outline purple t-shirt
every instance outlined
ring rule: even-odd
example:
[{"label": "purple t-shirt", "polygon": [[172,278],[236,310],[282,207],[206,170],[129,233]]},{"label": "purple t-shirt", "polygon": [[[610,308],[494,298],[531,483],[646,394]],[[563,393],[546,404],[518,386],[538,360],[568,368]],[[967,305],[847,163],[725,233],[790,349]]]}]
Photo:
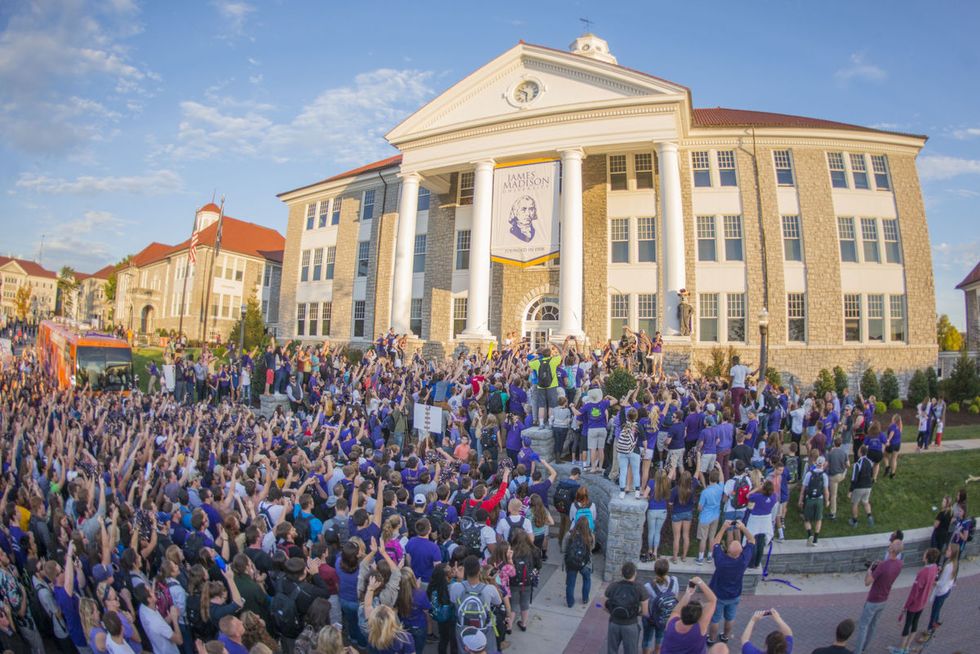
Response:
[{"label": "purple t-shirt", "polygon": [[750,515],[758,515],[762,516],[771,514],[774,507],[777,502],[777,498],[775,495],[767,496],[761,492],[757,492],[750,495],[748,499],[750,503],[755,503],[750,511]]},{"label": "purple t-shirt", "polygon": [[681,633],[674,628],[681,618],[672,618],[667,624],[660,650],[672,654],[705,654],[707,650],[705,635],[698,624],[694,624],[687,632]]},{"label": "purple t-shirt", "polygon": [[718,426],[713,426],[700,430],[699,439],[702,445],[702,454],[716,454],[718,450],[719,430]]},{"label": "purple t-shirt", "polygon": [[607,425],[607,414],[610,404],[609,400],[601,400],[600,402],[594,403],[587,403],[583,405],[581,414],[583,418],[583,429],[605,429]]},{"label": "purple t-shirt", "polygon": [[693,412],[685,418],[686,434],[686,441],[691,442],[696,441],[701,433],[703,421],[703,414],[699,412]]},{"label": "purple t-shirt", "polygon": [[532,484],[528,487],[529,494],[538,495],[542,500],[543,505],[547,508],[549,506],[548,501],[548,493],[552,484],[551,479],[546,479],[540,482]]},{"label": "purple t-shirt", "polygon": [[422,538],[414,535],[408,542],[405,547],[405,551],[410,557],[412,570],[420,581],[427,583],[430,581],[433,569],[435,564],[441,562],[441,551],[438,545],[427,538]]},{"label": "purple t-shirt", "polygon": [[[750,642],[746,642],[742,647],[741,654],[765,654],[766,650],[764,649],[760,649]],[[787,647],[786,652],[788,654],[792,654],[793,648],[793,636],[786,636]]]}]

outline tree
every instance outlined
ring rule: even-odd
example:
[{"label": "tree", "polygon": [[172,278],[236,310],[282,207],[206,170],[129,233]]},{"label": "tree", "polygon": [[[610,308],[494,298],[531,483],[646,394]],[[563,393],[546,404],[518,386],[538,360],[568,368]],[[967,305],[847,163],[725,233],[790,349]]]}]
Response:
[{"label": "tree", "polygon": [[839,366],[834,366],[833,371],[832,386],[830,390],[833,390],[837,393],[838,397],[842,397],[844,390],[849,387],[849,382],[847,373]]},{"label": "tree", "polygon": [[923,399],[929,395],[928,383],[925,374],[922,370],[916,370],[911,377],[908,388],[907,397],[908,402],[913,405],[919,404]]},{"label": "tree", "polygon": [[835,388],[835,377],[825,368],[819,371],[818,377],[814,385],[814,390],[817,396],[821,398],[828,392],[834,392]]},{"label": "tree", "polygon": [[61,268],[57,281],[57,290],[60,297],[61,316],[72,316],[75,299],[75,292],[78,287],[74,269],[66,265]]},{"label": "tree", "polygon": [[956,327],[951,324],[947,314],[942,314],[937,321],[937,339],[940,351],[960,351],[963,346],[963,339],[962,335]]},{"label": "tree", "polygon": [[980,392],[980,376],[978,372],[977,363],[964,352],[957,361],[951,376],[944,382],[944,391],[949,401],[970,403]]},{"label": "tree", "polygon": [[862,394],[866,399],[873,395],[873,396],[878,397],[880,393],[880,390],[876,373],[874,372],[873,368],[868,367],[862,375],[860,382],[860,390]]},{"label": "tree", "polygon": [[23,321],[26,319],[30,311],[30,307],[32,295],[32,289],[27,285],[25,284],[18,287],[15,295],[14,302],[16,315]]},{"label": "tree", "polygon": [[889,405],[899,397],[899,384],[895,373],[891,368],[887,368],[883,372],[880,378],[879,382],[881,397],[882,401]]},{"label": "tree", "polygon": [[933,366],[928,366],[925,372],[930,397],[938,397],[939,391],[939,383],[937,373]]},{"label": "tree", "polygon": [[[258,300],[253,294],[248,300],[246,304],[244,349],[247,351],[254,347],[261,347],[265,338],[265,325]],[[229,343],[238,343],[240,338],[241,324],[241,319],[238,319],[232,328],[229,338]]]},{"label": "tree", "polygon": [[620,400],[637,387],[637,381],[630,371],[624,368],[617,368],[608,376],[605,382],[604,389],[605,394]]}]

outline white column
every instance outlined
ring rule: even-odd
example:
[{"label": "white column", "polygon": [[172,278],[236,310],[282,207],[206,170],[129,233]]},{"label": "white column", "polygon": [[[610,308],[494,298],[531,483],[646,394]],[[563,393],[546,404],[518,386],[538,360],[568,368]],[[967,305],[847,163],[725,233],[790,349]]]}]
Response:
[{"label": "white column", "polygon": [[398,216],[398,226],[396,239],[392,291],[391,326],[397,334],[410,334],[410,321],[414,250],[420,176],[415,172],[401,174],[401,191]]},{"label": "white column", "polygon": [[678,149],[677,143],[661,142],[658,146],[661,202],[663,218],[664,261],[660,267],[664,281],[663,287],[665,292],[664,305],[665,309],[663,334],[668,335],[680,335],[680,325],[677,312],[680,297],[678,291],[686,287],[685,250],[685,229],[682,204]]},{"label": "white column", "polygon": [[490,239],[494,160],[484,160],[476,163],[475,168],[470,251],[468,295],[466,328],[460,338],[478,340],[489,340],[493,338],[489,328],[490,266]]},{"label": "white column", "polygon": [[582,328],[583,294],[583,237],[582,168],[583,150],[576,148],[560,151],[562,167],[560,276],[559,301],[559,330],[555,336],[562,340],[570,335],[581,339],[584,335]]}]

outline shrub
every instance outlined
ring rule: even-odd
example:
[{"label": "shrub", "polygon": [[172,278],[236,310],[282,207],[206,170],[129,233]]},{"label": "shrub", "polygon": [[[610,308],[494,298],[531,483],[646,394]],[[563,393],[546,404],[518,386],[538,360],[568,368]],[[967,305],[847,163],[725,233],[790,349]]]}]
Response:
[{"label": "shrub", "polygon": [[877,376],[873,368],[868,367],[862,375],[859,386],[861,393],[866,399],[873,395],[877,398],[880,394],[880,388],[878,382]]},{"label": "shrub", "polygon": [[849,387],[849,382],[847,373],[839,366],[835,366],[833,370],[832,387],[827,390],[832,390],[837,393],[838,397],[842,397],[844,390]]},{"label": "shrub", "polygon": [[939,393],[939,384],[937,374],[935,368],[930,366],[926,369],[925,373],[928,384],[929,394],[930,397],[937,397]]},{"label": "shrub", "polygon": [[818,377],[814,384],[814,390],[818,397],[823,397],[827,391],[834,392],[835,390],[835,377],[831,375],[830,371],[824,368],[819,371]]},{"label": "shrub", "polygon": [[710,357],[710,363],[698,362],[697,366],[700,376],[708,378],[723,377],[727,376],[733,364],[732,358],[739,354],[733,346],[728,346],[727,350],[719,346],[711,348],[709,355]]},{"label": "shrub", "polygon": [[881,398],[886,403],[890,404],[899,397],[899,383],[894,371],[889,367],[882,372],[879,383]]},{"label": "shrub", "polygon": [[885,414],[888,409],[888,405],[884,402],[880,400],[876,402],[876,415],[880,416]]},{"label": "shrub", "polygon": [[637,387],[637,380],[629,371],[623,368],[617,368],[607,377],[604,387],[604,393],[619,400],[626,396],[628,393]]},{"label": "shrub", "polygon": [[975,361],[963,353],[956,363],[953,371],[945,384],[945,390],[949,400],[962,402],[976,397],[980,391],[980,378]]},{"label": "shrub", "polygon": [[928,396],[928,383],[925,374],[922,370],[916,370],[911,377],[908,388],[907,397],[908,402],[913,405],[918,405],[924,398]]},{"label": "shrub", "polygon": [[773,367],[768,366],[765,373],[766,377],[770,384],[777,387],[781,386],[782,382],[781,375],[778,370]]},{"label": "shrub", "polygon": [[364,353],[361,349],[355,348],[348,348],[344,350],[344,354],[350,364],[359,365],[363,357]]},{"label": "shrub", "polygon": [[976,415],[980,414],[980,405],[974,404],[969,407],[968,412],[972,415]]},{"label": "shrub", "polygon": [[901,399],[895,398],[889,404],[889,409],[892,411],[899,411],[903,409],[904,405]]},{"label": "shrub", "polygon": [[960,412],[960,404],[956,402],[955,402],[948,404],[947,409],[949,412],[958,413]]}]

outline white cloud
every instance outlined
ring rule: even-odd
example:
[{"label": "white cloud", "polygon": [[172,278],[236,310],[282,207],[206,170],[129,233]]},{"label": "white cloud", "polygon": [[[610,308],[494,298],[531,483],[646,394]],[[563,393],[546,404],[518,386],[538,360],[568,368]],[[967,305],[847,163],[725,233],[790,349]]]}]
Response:
[{"label": "white cloud", "polygon": [[956,139],[963,140],[980,137],[980,127],[970,127],[972,128],[967,128],[955,130],[953,134]]},{"label": "white cloud", "polygon": [[852,80],[882,81],[888,77],[887,72],[880,67],[870,62],[866,61],[864,53],[852,53],[850,56],[850,63],[846,66],[837,70],[834,75],[838,80],[845,83]]},{"label": "white cloud", "polygon": [[966,271],[976,264],[978,251],[980,251],[980,241],[975,240],[967,242],[958,242],[954,243],[942,242],[932,246],[934,266],[947,270],[956,270],[966,267]]},{"label": "white cloud", "polygon": [[137,176],[107,176],[103,177],[83,176],[73,179],[64,179],[29,173],[22,174],[16,182],[16,187],[43,194],[73,194],[108,193],[161,194],[179,190],[182,184],[180,176],[172,170],[156,170]]},{"label": "white cloud", "polygon": [[218,11],[219,15],[223,22],[219,26],[221,32],[227,36],[241,37],[246,35],[246,24],[250,15],[256,11],[255,7],[245,2],[230,0],[215,0],[214,5]]},{"label": "white cloud", "polygon": [[948,179],[962,175],[980,175],[980,160],[941,155],[922,155],[917,161],[920,177],[927,181]]},{"label": "white cloud", "polygon": [[126,96],[146,93],[146,85],[159,77],[132,60],[122,40],[140,31],[134,4],[128,0],[116,0],[112,3],[95,5],[83,0],[52,0],[46,2],[17,4],[21,9],[12,11],[5,28],[0,35],[0,85],[4,98],[0,106],[0,137],[17,148],[32,153],[61,153],[103,134],[107,123],[117,120],[125,107]]},{"label": "white cloud", "polygon": [[977,191],[969,189],[959,188],[954,189],[947,189],[946,192],[956,196],[969,199],[972,198],[980,197],[980,191]]},{"label": "white cloud", "polygon": [[360,163],[391,153],[382,136],[404,117],[433,95],[430,85],[431,71],[380,69],[357,75],[352,84],[324,90],[290,119],[279,122],[273,115],[276,107],[265,104],[236,101],[225,96],[209,98],[209,104],[193,101],[182,101],[177,142],[163,148],[163,152],[182,159],[200,159],[223,155],[240,155],[252,157],[267,157],[281,162],[290,159],[316,160],[331,159],[339,164]]},{"label": "white cloud", "polygon": [[126,228],[131,227],[131,222],[122,219],[107,211],[86,211],[81,216],[57,225],[57,229],[45,233],[43,245],[46,259],[50,254],[62,264],[73,265],[77,269],[90,272],[104,265],[105,261],[113,258],[118,240],[125,235]]}]

